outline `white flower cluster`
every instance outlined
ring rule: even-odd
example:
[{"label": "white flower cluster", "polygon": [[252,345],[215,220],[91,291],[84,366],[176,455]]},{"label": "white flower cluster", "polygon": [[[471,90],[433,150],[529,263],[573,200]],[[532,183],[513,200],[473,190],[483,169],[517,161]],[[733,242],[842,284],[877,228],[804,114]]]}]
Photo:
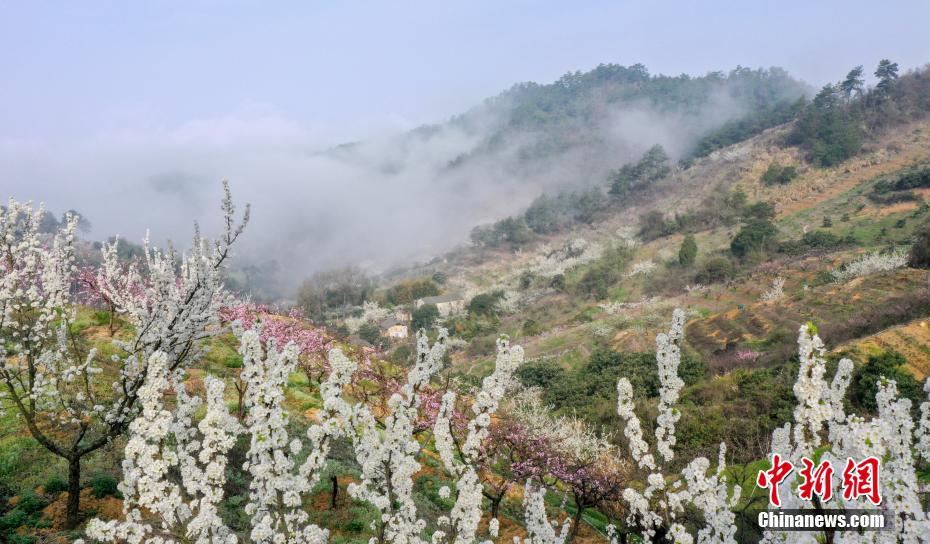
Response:
[{"label": "white flower cluster", "polygon": [[844,282],[854,278],[860,277],[893,270],[905,267],[907,264],[907,255],[905,251],[901,250],[895,250],[888,253],[876,252],[868,253],[849,263],[831,272],[833,277],[836,282]]},{"label": "white flower cluster", "polygon": [[771,302],[779,300],[784,297],[784,290],[785,278],[779,277],[774,279],[770,288],[761,295],[761,300],[765,302]]},{"label": "white flower cluster", "polygon": [[648,275],[654,271],[657,267],[657,265],[654,261],[650,260],[646,260],[644,261],[639,261],[632,264],[630,271],[627,275],[631,277],[638,275]]},{"label": "white flower cluster", "polygon": [[361,326],[367,323],[377,323],[394,314],[390,309],[382,308],[376,301],[364,301],[362,309],[362,315],[355,317],[349,317],[344,320],[346,326],[352,334],[357,333]]},{"label": "white flower cluster", "polygon": [[623,495],[630,509],[629,523],[640,528],[644,540],[651,542],[664,532],[672,542],[691,543],[695,539],[676,518],[690,503],[704,514],[705,526],[697,532],[697,543],[735,543],[735,516],[732,509],[739,500],[739,487],[734,487],[731,493],[723,473],[725,445],[721,443],[721,451],[716,472],[708,476],[710,462],[704,457],[693,459],[682,473],[682,479],[671,485],[662,470],[662,464],[674,460],[675,426],[681,414],[676,407],[683,382],[678,374],[680,359],[680,346],[684,325],[684,312],[675,310],[671,329],[668,334],[660,334],[656,340],[660,388],[659,413],[655,430],[657,457],[644,438],[640,421],[635,412],[632,384],[624,377],[617,382],[618,399],[617,410],[619,416],[627,422],[624,431],[632,458],[641,469],[648,472],[646,488],[642,491],[632,488],[625,489]]},{"label": "white flower cluster", "polygon": [[306,465],[295,471],[296,459],[303,450],[303,443],[297,439],[290,440],[287,431],[288,417],[283,405],[285,398],[284,393],[288,377],[296,367],[298,352],[295,344],[289,343],[281,352],[277,351],[274,338],[268,341],[266,351],[262,348],[259,331],[251,330],[240,334],[240,353],[243,358],[243,369],[240,377],[245,383],[244,403],[248,410],[245,422],[250,436],[250,445],[244,467],[251,475],[249,501],[243,510],[252,517],[251,540],[257,543],[287,542],[300,543],[326,542],[328,532],[308,522],[308,515],[303,509],[303,499],[318,479],[321,466]]},{"label": "white flower cluster", "polygon": [[693,294],[706,293],[710,290],[708,287],[702,284],[696,284],[692,285],[688,284],[682,289],[688,294]]},{"label": "white flower cluster", "polygon": [[509,290],[504,290],[502,295],[498,300],[496,304],[496,308],[502,315],[508,315],[516,313],[520,308],[523,296],[518,291],[507,289]]},{"label": "white flower cluster", "polygon": [[549,407],[543,404],[540,390],[533,388],[522,390],[513,400],[512,414],[527,430],[531,436],[545,439],[560,453],[569,458],[579,460],[580,464],[591,464],[614,452],[614,448],[606,436],[599,434],[593,425],[575,415],[567,416],[554,416]]},{"label": "white flower cluster", "polygon": [[494,372],[483,380],[481,389],[476,393],[472,406],[474,417],[467,423],[467,435],[456,456],[456,446],[452,434],[452,420],[456,394],[451,389],[443,395],[441,407],[434,426],[434,433],[436,449],[447,470],[456,480],[456,499],[450,514],[440,519],[440,526],[446,529],[433,535],[433,543],[450,542],[456,544],[470,544],[475,542],[482,511],[483,487],[476,468],[482,443],[487,437],[492,415],[496,412],[505,393],[512,385],[512,376],[517,367],[523,363],[524,356],[521,346],[511,346],[504,338],[498,340],[497,359]]},{"label": "white flower cluster", "polygon": [[445,349],[446,330],[441,330],[436,343],[431,347],[422,331],[417,335],[417,359],[400,391],[391,396],[387,404],[389,411],[381,426],[367,405],[361,404],[343,408],[350,418],[347,427],[353,430],[350,436],[357,460],[361,467],[361,482],[348,485],[348,493],[355,498],[368,502],[380,511],[380,517],[375,523],[379,542],[419,542],[419,535],[426,523],[419,518],[413,498],[413,476],[421,467],[416,458],[421,446],[413,435],[421,400],[418,393],[441,367]]},{"label": "white flower cluster", "polygon": [[[147,375],[139,393],[143,413],[130,424],[130,436],[124,452],[123,479],[119,487],[124,496],[124,520],[90,520],[87,535],[102,542],[173,542],[183,537],[198,544],[235,543],[238,539],[223,523],[217,511],[226,481],[227,454],[243,431],[251,437],[248,457],[243,466],[252,476],[249,499],[244,511],[253,518],[249,542],[283,544],[322,544],[328,540],[328,531],[310,523],[302,499],[319,479],[332,439],[344,432],[341,421],[345,414],[341,395],[357,366],[335,349],[330,355],[331,373],[321,387],[324,404],[319,423],[308,428],[309,456],[295,471],[295,461],[305,446],[299,439],[288,439],[283,401],[287,376],[296,364],[296,349],[292,343],[277,352],[273,340],[263,349],[255,329],[240,334],[240,347],[247,384],[246,399],[249,409],[244,428],[229,414],[224,398],[225,383],[209,375],[204,381],[208,410],[195,428],[192,417],[202,401],[188,395],[176,372],[168,372],[166,355],[157,352],[149,361]],[[177,401],[174,413],[164,408],[163,396],[173,383]],[[157,527],[143,521],[153,516],[159,523]],[[180,483],[174,482],[173,473],[180,474]]]},{"label": "white flower cluster", "polygon": [[[545,497],[546,491],[544,487],[534,488],[529,480],[524,487],[524,497],[523,501],[525,513],[525,523],[528,537],[522,540],[522,544],[564,544],[569,534],[571,520],[567,517],[558,531],[554,522],[550,522],[546,514]],[[519,537],[513,537],[514,544],[521,544]]]},{"label": "white flower cluster", "polygon": [[459,351],[463,350],[467,348],[469,344],[468,340],[466,340],[459,336],[454,336],[447,339],[447,346],[450,351]]},{"label": "white flower cluster", "polygon": [[638,228],[631,226],[627,226],[616,229],[615,233],[623,245],[624,246],[630,249],[635,249],[639,243],[637,235]]},{"label": "white flower cluster", "polygon": [[652,305],[659,301],[659,297],[643,297],[640,301],[634,302],[629,302],[611,301],[604,303],[599,303],[599,307],[609,314],[614,315],[619,313],[624,310],[642,309]]},{"label": "white flower cluster", "polygon": [[[223,398],[224,385],[220,380],[208,379],[205,383],[207,394],[207,412],[198,426],[200,440],[196,439],[197,432],[192,428],[191,416],[200,404],[200,400],[188,396],[176,373],[168,373],[166,355],[159,352],[150,357],[146,379],[139,392],[143,412],[130,425],[130,437],[124,450],[123,479],[118,487],[124,496],[124,520],[101,521],[93,518],[87,525],[87,535],[101,542],[125,542],[132,544],[147,542],[174,542],[173,532],[183,525],[183,536],[198,544],[235,543],[238,539],[223,523],[217,512],[217,505],[222,498],[225,479],[226,454],[233,445],[239,426],[227,412]],[[172,384],[177,394],[177,406],[173,414],[164,408],[163,397]],[[156,517],[160,523],[156,528],[143,521],[143,511]],[[169,475],[175,470],[181,473],[182,485],[173,482]]]},{"label": "white flower cluster", "polygon": [[601,256],[603,249],[600,244],[589,242],[581,237],[567,241],[560,249],[546,251],[532,262],[528,268],[529,272],[545,277],[552,277],[566,272],[582,264],[595,260]]},{"label": "white flower cluster", "polygon": [[76,309],[71,300],[72,277],[76,271],[74,241],[78,218],[72,215],[68,217],[64,226],[49,239],[39,231],[45,208],[33,209],[29,203],[21,203],[11,199],[6,208],[0,208],[0,251],[4,256],[0,263],[0,378],[4,383],[3,399],[26,413],[21,414],[41,427],[52,424],[67,431],[80,432],[81,427],[99,416],[97,389],[92,386],[101,369],[95,364],[96,352],[92,349],[81,357],[70,349],[68,331],[74,321]]}]

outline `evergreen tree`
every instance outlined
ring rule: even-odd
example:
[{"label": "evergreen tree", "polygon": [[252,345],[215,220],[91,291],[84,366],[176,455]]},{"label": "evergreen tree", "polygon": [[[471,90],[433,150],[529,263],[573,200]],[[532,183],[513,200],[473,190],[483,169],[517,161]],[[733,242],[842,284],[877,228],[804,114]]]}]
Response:
[{"label": "evergreen tree", "polygon": [[691,266],[695,261],[698,250],[694,236],[688,233],[685,237],[680,247],[678,256],[679,258],[679,262],[682,266],[687,267]]},{"label": "evergreen tree", "polygon": [[857,96],[861,96],[864,88],[863,67],[864,66],[860,65],[852,69],[847,75],[843,82],[840,83],[840,89],[848,101],[852,99],[854,95]]},{"label": "evergreen tree", "polygon": [[879,64],[874,74],[879,80],[877,87],[878,90],[883,93],[887,93],[890,89],[894,82],[898,77],[898,63],[893,63],[887,59],[882,59]]},{"label": "evergreen tree", "polygon": [[926,225],[918,231],[915,241],[910,250],[908,257],[908,266],[916,268],[930,269],[930,225]]},{"label": "evergreen tree", "polygon": [[787,140],[789,144],[798,145],[807,151],[807,157],[810,162],[823,167],[833,166],[856,154],[860,150],[862,137],[855,109],[842,106],[836,87],[828,84],[817,94],[811,103],[800,115],[794,129]]},{"label": "evergreen tree", "polygon": [[640,186],[652,183],[667,176],[672,172],[669,163],[669,156],[661,145],[656,144],[647,150],[638,162],[625,164],[610,176],[610,188],[609,192],[614,198],[624,197],[632,190]]}]

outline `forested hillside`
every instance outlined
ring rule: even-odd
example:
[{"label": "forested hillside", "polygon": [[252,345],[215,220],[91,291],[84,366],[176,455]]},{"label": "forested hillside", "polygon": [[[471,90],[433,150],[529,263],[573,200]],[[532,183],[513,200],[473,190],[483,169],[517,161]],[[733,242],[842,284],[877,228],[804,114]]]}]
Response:
[{"label": "forested hillside", "polygon": [[[313,273],[288,301],[259,305],[248,269],[235,265],[236,251],[254,223],[225,186],[218,240],[207,241],[196,226],[193,243],[182,251],[82,239],[77,211],[59,216],[15,199],[0,210],[0,379],[4,434],[0,438],[0,538],[8,542],[222,542],[431,544],[515,541],[526,544],[761,541],[756,515],[770,505],[758,474],[769,469],[774,452],[802,467],[802,457],[841,463],[873,455],[882,460],[883,507],[900,523],[888,531],[843,537],[825,532],[802,535],[816,542],[927,541],[930,460],[930,70],[900,71],[883,59],[868,86],[861,66],[807,99],[807,87],[779,69],[738,69],[696,77],[651,76],[644,66],[605,65],[543,85],[522,83],[443,125],[417,129],[396,145],[406,152],[453,129],[469,135],[467,146],[443,160],[432,181],[454,185],[492,165],[533,197],[471,230],[470,241],[430,260],[378,275],[356,265]],[[832,499],[805,501],[783,488],[787,508],[875,509],[868,497],[842,497],[838,483]],[[329,151],[340,160],[350,160],[365,144]]]}]

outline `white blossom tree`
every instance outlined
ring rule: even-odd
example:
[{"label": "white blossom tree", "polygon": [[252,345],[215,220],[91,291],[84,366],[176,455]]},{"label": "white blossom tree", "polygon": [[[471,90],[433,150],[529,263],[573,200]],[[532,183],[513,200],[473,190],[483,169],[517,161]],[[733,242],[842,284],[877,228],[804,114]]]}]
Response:
[{"label": "white blossom tree", "polygon": [[[333,438],[349,437],[362,470],[361,481],[348,487],[353,498],[371,503],[381,514],[374,524],[372,542],[413,543],[424,542],[420,535],[425,526],[413,499],[414,475],[421,469],[417,457],[424,445],[414,435],[421,400],[418,394],[441,367],[446,332],[441,330],[437,342],[430,346],[424,333],[418,336],[418,363],[409,371],[406,384],[388,401],[389,413],[379,421],[366,403],[349,401],[342,395],[358,366],[336,348],[329,353],[330,373],[320,388],[323,404],[316,423],[307,430],[307,441],[288,437],[284,393],[288,375],[295,370],[297,351],[292,342],[279,351],[273,338],[263,346],[259,330],[239,332],[248,412],[241,429],[222,403],[223,383],[213,377],[206,380],[208,412],[195,429],[191,416],[200,402],[185,393],[180,372],[168,369],[166,356],[159,351],[150,358],[148,375],[140,392],[144,412],[132,423],[123,466],[124,520],[93,520],[88,526],[88,537],[107,542],[171,542],[186,538],[201,543],[238,541],[216,514],[216,506],[222,497],[227,452],[239,432],[251,437],[245,468],[250,474],[250,495],[245,510],[251,517],[248,542],[284,544],[318,544],[328,541],[328,531],[312,523],[303,502],[319,479]],[[522,349],[500,340],[497,366],[474,397],[467,438],[461,447],[452,448],[449,418],[455,394],[447,393],[434,427],[439,454],[455,482],[456,502],[433,535],[432,542],[474,543],[482,511],[482,487],[475,465],[478,450],[514,370],[523,360]],[[163,395],[170,385],[178,392],[175,411],[165,410]],[[295,459],[307,452],[307,460],[298,466]],[[498,525],[495,519],[489,528],[493,535]],[[449,487],[441,492],[449,497]]]},{"label": "white blossom tree", "polygon": [[[286,378],[296,368],[297,350],[292,342],[279,352],[273,338],[263,347],[257,329],[240,332],[240,349],[249,390],[246,399],[249,411],[242,427],[224,405],[222,380],[206,377],[207,413],[195,428],[191,416],[201,402],[186,394],[179,372],[168,373],[162,352],[151,357],[149,373],[140,394],[144,413],[130,425],[130,438],[126,448],[120,489],[124,496],[124,520],[92,520],[87,527],[88,537],[105,542],[174,542],[186,538],[201,544],[238,542],[237,536],[224,525],[215,507],[223,498],[228,453],[238,434],[246,433],[251,441],[244,467],[251,475],[249,498],[244,510],[251,518],[250,543],[320,544],[328,540],[328,531],[310,522],[303,500],[320,478],[332,439],[342,434],[335,409],[341,406],[341,395],[356,366],[336,349],[330,355],[331,372],[321,387],[325,403],[318,423],[307,428],[307,441],[289,438],[286,428],[288,417],[283,405]],[[164,393],[171,384],[178,394],[174,412],[164,409]],[[306,449],[309,455],[299,466],[295,460]]]},{"label": "white blossom tree", "polygon": [[735,543],[735,516],[732,510],[739,500],[739,486],[730,491],[723,472],[725,468],[725,444],[721,442],[718,463],[715,471],[710,472],[710,460],[701,456],[689,462],[678,478],[665,472],[665,466],[674,459],[675,429],[680,413],[676,407],[684,381],[679,377],[680,347],[684,325],[684,312],[675,310],[670,331],[656,337],[660,395],[654,448],[645,440],[640,420],[635,412],[632,384],[625,378],[619,378],[617,385],[618,398],[617,413],[625,422],[624,433],[632,459],[646,475],[646,486],[642,491],[629,486],[622,495],[630,510],[629,524],[638,531],[646,542],[659,542],[665,540],[676,543],[689,544],[695,539],[678,520],[686,505],[691,504],[703,513],[705,525],[696,534],[698,543]]},{"label": "white blossom tree", "polygon": [[[4,407],[16,411],[33,437],[48,450],[68,463],[67,526],[74,527],[79,521],[81,460],[123,433],[140,408],[137,398],[147,375],[148,363],[157,352],[164,357],[169,371],[185,367],[198,358],[199,340],[210,334],[226,296],[222,284],[222,268],[248,219],[248,207],[240,224],[235,223],[235,209],[226,183],[222,208],[226,225],[221,239],[211,245],[195,230],[191,249],[184,255],[151,247],[146,237],[143,262],[124,266],[117,257],[117,241],[103,246],[103,263],[95,282],[111,303],[114,310],[132,325],[128,338],[112,340],[119,353],[108,360],[99,360],[96,350],[77,331],[75,231],[80,219],[72,213],[54,235],[41,234],[42,209],[10,199],[8,207],[0,209],[0,383]],[[116,376],[110,384],[101,383],[103,377]]]},{"label": "white blossom tree", "polygon": [[[813,458],[818,451],[821,462],[828,461],[835,467],[842,467],[848,458],[861,459],[873,456],[882,461],[879,484],[883,497],[880,508],[887,511],[894,522],[893,530],[860,532],[850,531],[831,533],[803,532],[767,532],[763,542],[817,542],[822,538],[839,543],[911,543],[930,542],[930,521],[920,505],[915,464],[917,455],[930,460],[930,402],[925,402],[920,406],[921,418],[916,425],[911,416],[911,400],[898,397],[895,381],[883,379],[879,380],[876,398],[878,415],[870,419],[844,412],[843,399],[852,376],[853,364],[849,359],[841,359],[831,383],[825,379],[827,368],[823,343],[810,323],[800,327],[798,340],[800,367],[794,390],[798,403],[794,413],[794,424],[788,423],[773,432],[771,449],[788,460],[796,467],[802,467],[802,457]],[[832,498],[827,502],[816,496],[812,501],[801,500],[796,491],[798,479],[785,478],[778,487],[783,509],[867,509],[876,507],[863,497],[846,501],[841,490],[842,478],[833,481]],[[924,388],[930,394],[930,380]]]},{"label": "white blossom tree", "polygon": [[[433,534],[433,542],[450,542],[456,544],[470,544],[474,542],[482,511],[483,485],[477,469],[482,452],[482,443],[488,437],[492,414],[496,412],[503,397],[511,383],[512,374],[523,361],[523,349],[518,346],[511,346],[507,340],[499,338],[496,365],[492,374],[484,378],[481,389],[477,393],[471,408],[475,416],[467,423],[467,434],[463,443],[458,445],[453,436],[451,423],[456,397],[455,391],[450,390],[443,396],[441,408],[434,427],[435,445],[444,466],[456,481],[456,500],[449,516],[441,518],[439,525],[447,529]],[[498,520],[494,517],[490,523],[491,536],[497,537]],[[448,487],[442,493],[449,494]]]}]

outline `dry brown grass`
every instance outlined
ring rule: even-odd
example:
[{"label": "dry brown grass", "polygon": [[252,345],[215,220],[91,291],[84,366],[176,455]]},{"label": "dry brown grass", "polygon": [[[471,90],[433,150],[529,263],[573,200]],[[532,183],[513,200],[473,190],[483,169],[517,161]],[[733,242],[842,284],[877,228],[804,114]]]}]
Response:
[{"label": "dry brown grass", "polygon": [[904,355],[907,361],[905,368],[921,381],[930,376],[930,324],[926,318],[921,318],[905,324],[890,328],[873,335],[841,344],[834,351],[844,351],[851,352],[854,358],[864,361],[870,355],[876,355],[886,351],[896,351]]}]

